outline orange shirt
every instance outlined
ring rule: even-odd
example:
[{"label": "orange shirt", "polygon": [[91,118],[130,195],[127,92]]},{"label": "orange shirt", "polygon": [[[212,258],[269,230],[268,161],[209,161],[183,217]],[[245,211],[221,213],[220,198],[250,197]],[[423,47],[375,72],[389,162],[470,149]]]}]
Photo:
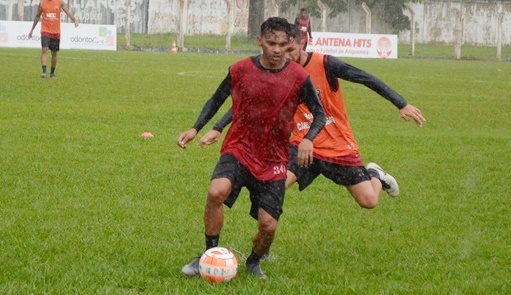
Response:
[{"label": "orange shirt", "polygon": [[41,35],[53,38],[60,39],[60,32],[61,15],[62,5],[61,0],[42,0],[41,5],[42,12],[41,29]]},{"label": "orange shirt", "polygon": [[[326,56],[318,53],[312,53],[311,58],[304,68],[309,73],[326,113],[327,121],[323,129],[313,141],[314,147],[314,157],[326,161],[344,165],[357,166],[363,165],[360,158],[358,145],[354,137],[345,108],[344,100],[342,91],[340,87],[335,92],[330,86],[328,82],[325,67]],[[299,105],[294,117],[294,127],[292,132],[291,143],[298,144],[303,139],[309,128],[312,121],[312,115],[304,103]]]}]

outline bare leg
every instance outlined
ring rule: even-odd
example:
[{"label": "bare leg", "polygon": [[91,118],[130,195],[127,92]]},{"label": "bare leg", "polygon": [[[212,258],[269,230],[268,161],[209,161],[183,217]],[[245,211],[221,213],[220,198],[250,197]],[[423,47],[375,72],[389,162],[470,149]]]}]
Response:
[{"label": "bare leg", "polygon": [[47,59],[48,47],[44,47],[43,49],[42,47],[41,56],[41,64],[42,66],[46,66],[47,64]]},{"label": "bare leg", "polygon": [[362,208],[370,209],[375,208],[378,204],[380,196],[382,189],[382,185],[380,180],[376,178],[372,177],[370,181],[364,181],[355,185],[349,186],[347,188],[349,192],[350,192],[357,202]]},{"label": "bare leg", "polygon": [[220,178],[211,180],[210,186],[208,191],[207,200],[204,213],[204,217],[205,231],[206,235],[213,236],[219,235],[223,225],[224,214],[223,209],[223,203],[230,193],[232,186],[230,180],[227,178]]},{"label": "bare leg", "polygon": [[278,221],[265,211],[263,209],[259,209],[258,216],[258,222],[259,224],[258,231],[253,239],[253,249],[255,253],[261,256],[268,252],[274,239],[275,234],[277,226]]},{"label": "bare leg", "polygon": [[52,51],[52,56],[51,67],[54,69],[56,67],[58,60],[58,52],[56,51]]},{"label": "bare leg", "polygon": [[297,182],[297,178],[295,174],[292,172],[288,170],[287,169],[285,185],[286,190],[295,183]]}]

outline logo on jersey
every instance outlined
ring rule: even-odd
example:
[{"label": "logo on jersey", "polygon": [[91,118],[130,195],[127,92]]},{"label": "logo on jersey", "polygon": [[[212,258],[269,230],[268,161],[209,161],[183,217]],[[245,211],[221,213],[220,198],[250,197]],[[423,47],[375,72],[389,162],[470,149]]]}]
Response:
[{"label": "logo on jersey", "polygon": [[49,12],[45,14],[45,16],[47,19],[51,19],[53,20],[57,19],[57,13],[53,12]]}]

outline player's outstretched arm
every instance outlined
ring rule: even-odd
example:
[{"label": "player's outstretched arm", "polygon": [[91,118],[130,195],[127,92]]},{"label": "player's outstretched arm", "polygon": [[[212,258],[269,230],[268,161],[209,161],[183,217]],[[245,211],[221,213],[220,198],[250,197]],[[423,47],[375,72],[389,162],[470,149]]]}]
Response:
[{"label": "player's outstretched arm", "polygon": [[410,104],[407,104],[407,105],[399,110],[400,115],[405,121],[409,121],[411,119],[410,118],[414,120],[419,127],[423,127],[423,124],[426,120],[423,116],[420,110],[414,106]]},{"label": "player's outstretched arm", "polygon": [[197,134],[197,130],[194,128],[192,128],[188,130],[180,134],[180,135],[177,142],[178,146],[184,149],[186,148],[186,144],[195,138]]}]

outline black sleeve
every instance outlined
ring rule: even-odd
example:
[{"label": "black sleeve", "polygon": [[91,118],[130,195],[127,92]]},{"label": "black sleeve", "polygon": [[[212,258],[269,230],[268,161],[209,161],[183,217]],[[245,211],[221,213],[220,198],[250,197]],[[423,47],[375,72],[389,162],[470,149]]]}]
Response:
[{"label": "black sleeve", "polygon": [[300,94],[300,98],[307,106],[311,112],[313,116],[313,121],[308,132],[304,137],[312,141],[319,133],[322,129],[326,122],[326,117],[324,109],[317,95],[317,93],[310,77],[308,77],[301,90]]},{"label": "black sleeve", "polygon": [[229,73],[221,83],[213,95],[205,104],[198,118],[193,127],[197,132],[201,130],[211,119],[215,115],[219,109],[230,95],[230,90],[231,78]]},{"label": "black sleeve", "polygon": [[311,27],[311,23],[309,20],[308,29],[308,33],[310,38],[312,38],[312,36],[311,31],[312,31]]},{"label": "black sleeve", "polygon": [[343,62],[338,58],[331,56],[327,56],[325,63],[326,72],[330,74],[328,78],[330,85],[338,78],[352,82],[362,84],[374,91],[389,101],[399,109],[404,108],[407,104],[406,100],[400,95],[377,77],[368,73],[349,64]]},{"label": "black sleeve", "polygon": [[294,24],[297,25],[299,24],[299,18],[297,18],[299,17],[295,18]]},{"label": "black sleeve", "polygon": [[217,123],[216,122],[212,129],[217,131],[222,132],[224,128],[232,122],[232,106]]}]

